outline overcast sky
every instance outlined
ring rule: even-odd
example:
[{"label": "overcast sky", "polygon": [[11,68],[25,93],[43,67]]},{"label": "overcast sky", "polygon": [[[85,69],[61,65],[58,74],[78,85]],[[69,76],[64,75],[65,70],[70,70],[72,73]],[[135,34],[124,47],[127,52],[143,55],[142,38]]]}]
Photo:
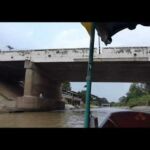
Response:
[{"label": "overcast sky", "polygon": [[[19,50],[22,49],[39,49],[62,48],[74,48],[89,47],[89,35],[80,23],[0,23],[0,49],[3,50],[7,50],[6,45],[10,45]],[[112,37],[113,43],[107,46],[109,47],[118,46],[150,46],[150,27],[145,27],[140,25],[139,24],[135,30],[130,30],[126,29],[122,31],[117,33],[116,35]],[[92,93],[98,96],[102,97],[106,97],[108,100],[113,101],[117,101],[119,97],[120,97],[126,94],[129,88],[130,84],[131,83],[93,83],[92,86]],[[71,83],[72,89],[76,91],[83,90],[84,88],[85,83]],[[98,45],[98,39],[96,35],[95,42],[95,47],[99,46]],[[106,47],[105,46],[102,42],[101,45],[102,47]]]}]

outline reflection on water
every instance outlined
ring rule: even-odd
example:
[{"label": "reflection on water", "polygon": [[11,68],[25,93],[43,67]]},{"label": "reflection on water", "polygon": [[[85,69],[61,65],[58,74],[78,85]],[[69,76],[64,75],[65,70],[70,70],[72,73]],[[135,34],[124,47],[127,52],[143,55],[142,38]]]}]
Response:
[{"label": "reflection on water", "polygon": [[[40,127],[48,127],[52,128],[53,127],[58,128],[71,128],[79,128],[77,127],[83,128],[84,126],[84,110],[80,109],[81,110],[69,110],[61,111],[43,112],[32,112],[14,113],[1,113],[0,116],[0,127]],[[97,116],[100,122],[105,118],[109,111],[109,109],[104,108],[100,108],[98,109],[92,109],[92,114],[93,112],[94,116]]]}]

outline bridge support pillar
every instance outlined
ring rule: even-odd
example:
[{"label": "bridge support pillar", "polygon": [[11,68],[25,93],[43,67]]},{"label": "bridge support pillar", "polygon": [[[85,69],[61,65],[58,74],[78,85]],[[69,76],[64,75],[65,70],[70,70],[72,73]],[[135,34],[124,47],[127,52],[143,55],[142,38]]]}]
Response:
[{"label": "bridge support pillar", "polygon": [[25,64],[26,73],[25,74],[24,89],[24,93],[23,97],[18,97],[17,102],[17,108],[18,110],[29,111],[40,111],[57,110],[64,109],[65,107],[65,105],[63,101],[62,102],[62,97],[61,82],[59,81],[53,81],[49,80],[35,64],[30,62],[31,61],[26,61]]}]

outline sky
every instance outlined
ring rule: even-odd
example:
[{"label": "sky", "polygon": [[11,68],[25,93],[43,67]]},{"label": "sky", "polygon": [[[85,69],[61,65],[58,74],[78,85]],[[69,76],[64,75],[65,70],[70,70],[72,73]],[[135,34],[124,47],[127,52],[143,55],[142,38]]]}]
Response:
[{"label": "sky", "polygon": [[[11,45],[14,49],[18,50],[31,49],[40,49],[63,48],[88,48],[90,39],[88,34],[82,25],[78,22],[70,22],[72,23],[67,22],[63,23],[63,22],[59,23],[59,22],[55,23],[49,22],[51,23],[42,23],[38,22],[34,23],[24,23],[26,22],[18,23],[4,23],[0,22],[0,50],[7,50],[6,45]],[[131,30],[125,29],[119,32],[112,37],[112,44],[109,44],[107,47],[122,46],[150,46],[150,27],[146,27],[138,25],[135,30]],[[106,83],[99,82],[95,83],[92,83],[92,93],[100,97],[104,97],[111,101],[115,101],[117,102],[119,98],[127,93],[131,83]],[[85,83],[71,83],[72,90],[76,91],[85,90],[84,87]],[[95,47],[98,47],[98,38],[96,33],[95,42]],[[101,47],[106,47],[105,45],[101,41]]]}]

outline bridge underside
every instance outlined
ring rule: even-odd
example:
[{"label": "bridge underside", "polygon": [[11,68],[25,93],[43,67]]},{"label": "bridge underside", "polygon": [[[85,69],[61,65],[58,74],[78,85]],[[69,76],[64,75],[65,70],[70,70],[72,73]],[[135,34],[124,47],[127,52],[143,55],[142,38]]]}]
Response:
[{"label": "bridge underside", "polygon": [[5,80],[9,82],[20,81],[24,80],[25,75],[24,62],[25,61],[17,61],[19,62],[14,61],[11,61],[7,62],[0,62],[0,78],[1,80]]},{"label": "bridge underside", "polygon": [[[96,62],[94,63],[93,72],[93,81],[96,82],[145,82],[150,81],[150,63],[148,62]],[[36,65],[45,73],[48,78],[55,80],[77,82],[85,82],[86,80],[87,67],[87,63],[84,62],[80,63],[75,62],[73,63],[41,63]]]},{"label": "bridge underside", "polygon": [[[96,82],[145,82],[150,81],[150,62],[141,62],[133,61],[131,62],[94,62],[93,73],[93,81]],[[87,62],[72,62],[66,63],[62,62],[64,63],[37,63],[35,64],[40,71],[41,72],[50,80],[55,81],[62,81],[81,82],[85,82],[86,78],[87,66]],[[0,79],[10,81],[8,82],[20,81],[24,80],[25,76],[25,72],[24,63],[23,61],[19,61],[17,62],[0,62]]]},{"label": "bridge underside", "polygon": [[[64,103],[60,100],[62,99],[61,94],[61,83],[65,81],[78,82],[86,82],[87,62],[72,62],[66,63],[62,62],[58,63],[32,63],[28,61],[24,62],[24,61],[12,62],[0,62],[0,81],[8,83],[14,86],[14,87],[22,81],[24,82],[24,86],[19,88],[22,90],[22,96],[18,95],[16,106],[18,109],[27,110],[41,110],[60,109],[64,109]],[[150,62],[138,61],[134,61],[130,62],[128,61],[120,62],[116,62],[94,62],[93,73],[93,81],[96,82],[146,82],[150,81]],[[42,93],[42,97],[40,97],[41,95]]]}]

